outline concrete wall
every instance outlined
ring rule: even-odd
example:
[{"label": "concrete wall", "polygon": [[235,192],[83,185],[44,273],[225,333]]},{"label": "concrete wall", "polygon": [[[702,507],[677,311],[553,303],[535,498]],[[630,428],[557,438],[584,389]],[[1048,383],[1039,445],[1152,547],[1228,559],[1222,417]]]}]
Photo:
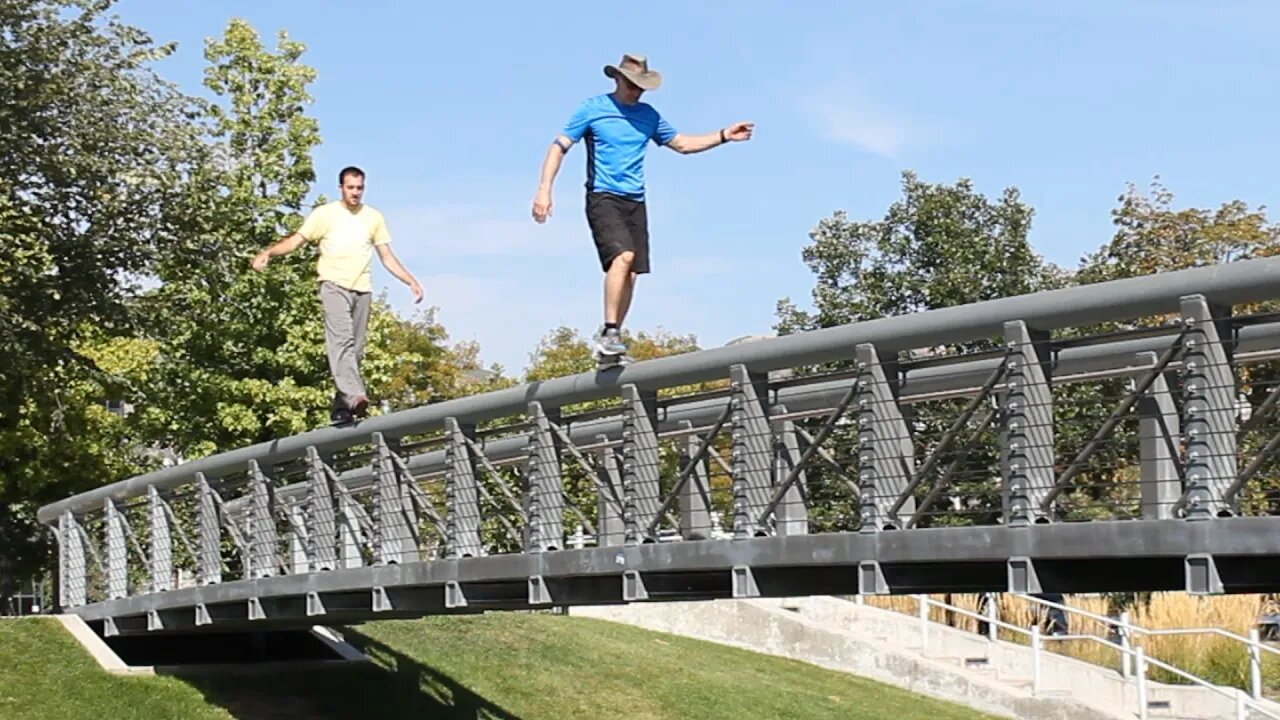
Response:
[{"label": "concrete wall", "polygon": [[[1032,695],[1032,652],[1029,647],[1006,642],[992,642],[984,636],[929,622],[927,647],[922,647],[919,618],[820,595],[810,598],[703,601],[682,603],[639,603],[623,606],[573,608],[570,614],[606,619],[796,659],[885,682],[914,692],[956,702],[1002,717],[1034,719],[1137,718],[1137,693],[1135,680],[1122,678],[1118,668],[1106,668],[1050,652],[1041,653],[1041,692]],[[1150,718],[1202,719],[1235,717],[1235,701],[1208,689],[1147,682]],[[1249,717],[1266,718],[1262,713],[1249,713]]]}]

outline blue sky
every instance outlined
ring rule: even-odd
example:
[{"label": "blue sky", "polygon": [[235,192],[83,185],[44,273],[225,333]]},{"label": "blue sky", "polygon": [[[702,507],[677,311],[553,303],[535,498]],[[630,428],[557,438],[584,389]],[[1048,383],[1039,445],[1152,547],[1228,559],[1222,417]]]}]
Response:
[{"label": "blue sky", "polygon": [[[1109,212],[1128,181],[1145,187],[1157,173],[1184,205],[1213,206],[1231,199],[1275,206],[1280,152],[1275,133],[1280,55],[1274,51],[1280,2],[937,0],[910,2],[695,2],[597,3],[582,11],[566,4],[391,2],[121,0],[116,12],[160,41],[178,41],[178,54],[159,65],[162,74],[192,92],[200,91],[203,38],[220,34],[233,16],[249,20],[270,43],[279,28],[310,46],[303,60],[320,71],[311,89],[324,141],[317,151],[318,191],[335,196],[336,170],[352,162],[368,170],[366,201],[385,212],[400,256],[421,281],[454,340],[478,340],[483,360],[519,372],[542,335],[562,324],[590,334],[601,321],[601,278],[583,214],[584,153],[571,153],[556,185],[555,214],[545,226],[532,223],[530,209],[545,148],[580,100],[612,88],[600,69],[626,52],[646,54],[666,83],[646,97],[679,131],[708,133],[738,119],[757,122],[755,139],[690,157],[654,147],[647,164],[654,274],[641,279],[628,326],[694,334],[705,348],[748,334],[771,333],[777,300],[788,296],[807,307],[813,280],[800,257],[813,225],[839,208],[860,219],[878,219],[899,194],[900,171],[910,168],[932,183],[968,177],[989,196],[1015,185],[1036,211],[1031,241],[1046,259],[1069,266],[1111,237]],[[374,278],[400,311],[410,312],[409,292],[379,267]]]}]

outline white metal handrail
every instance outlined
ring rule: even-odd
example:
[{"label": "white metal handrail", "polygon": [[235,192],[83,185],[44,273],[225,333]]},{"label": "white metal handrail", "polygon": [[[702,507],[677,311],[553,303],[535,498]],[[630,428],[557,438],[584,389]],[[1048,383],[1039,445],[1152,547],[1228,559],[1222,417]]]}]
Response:
[{"label": "white metal handrail", "polygon": [[[1104,616],[1085,610],[1068,606],[1026,594],[1015,595],[1032,603],[1059,609],[1065,612],[1089,618],[1117,628],[1121,632],[1122,644],[1128,645],[1128,635],[1167,636],[1204,634],[1215,635],[1239,642],[1246,646],[1250,657],[1250,697],[1257,700],[1262,698],[1261,652],[1266,652],[1280,656],[1280,650],[1262,643],[1258,629],[1252,629],[1249,638],[1220,628],[1192,628],[1152,629],[1133,624],[1128,619],[1129,615],[1127,611],[1121,613],[1119,618]],[[1121,670],[1126,678],[1129,674],[1129,657],[1125,655]]]},{"label": "white metal handrail", "polygon": [[[1030,637],[1032,654],[1032,693],[1039,694],[1042,685],[1041,656],[1044,641],[1090,640],[1119,651],[1125,659],[1134,658],[1139,720],[1148,720],[1147,667],[1153,666],[1180,677],[1197,686],[1205,688],[1234,701],[1237,720],[1246,720],[1250,708],[1269,718],[1280,719],[1239,688],[1229,688],[1217,685],[1158,659],[1149,658],[1142,647],[1131,648],[1094,635],[1043,636],[1038,624],[1028,629],[999,620],[992,613],[982,614],[922,595],[916,595],[922,636],[922,652],[928,648],[929,607],[936,607],[981,621],[989,623],[992,629],[1002,628]],[[1101,617],[1083,610],[1081,614]],[[1102,618],[1107,622],[1114,624],[1112,618]]]}]

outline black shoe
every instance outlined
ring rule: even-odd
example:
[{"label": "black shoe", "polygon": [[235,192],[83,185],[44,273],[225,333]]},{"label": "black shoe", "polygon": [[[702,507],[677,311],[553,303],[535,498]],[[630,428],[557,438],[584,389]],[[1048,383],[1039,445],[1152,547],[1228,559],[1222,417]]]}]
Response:
[{"label": "black shoe", "polygon": [[353,413],[349,410],[345,408],[337,408],[330,411],[331,423],[336,426],[346,425],[353,423],[355,419]]},{"label": "black shoe", "polygon": [[363,418],[367,416],[369,401],[367,397],[363,396],[358,396],[353,400],[350,411],[355,417]]}]

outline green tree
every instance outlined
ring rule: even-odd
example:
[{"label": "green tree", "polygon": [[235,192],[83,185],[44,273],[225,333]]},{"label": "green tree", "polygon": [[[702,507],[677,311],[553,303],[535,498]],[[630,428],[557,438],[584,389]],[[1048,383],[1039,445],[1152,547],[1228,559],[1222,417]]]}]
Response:
[{"label": "green tree", "polygon": [[0,343],[5,349],[5,361],[0,367],[0,604],[18,579],[30,576],[46,560],[50,545],[33,520],[37,506],[130,470],[134,458],[122,452],[117,422],[101,402],[121,380],[96,365],[83,349],[95,339],[129,335],[138,321],[132,301],[163,249],[176,243],[184,216],[182,198],[191,168],[198,160],[199,137],[187,119],[193,108],[189,100],[153,73],[152,62],[171,53],[172,46],[155,44],[147,34],[108,15],[110,0],[0,0],[0,247]]},{"label": "green tree", "polygon": [[[784,334],[1034,292],[1064,282],[1060,271],[1046,264],[1033,250],[1028,238],[1034,211],[1022,201],[1016,188],[1006,188],[995,201],[975,191],[971,181],[963,178],[952,184],[928,184],[909,171],[902,174],[902,195],[879,220],[854,221],[842,210],[819,222],[801,256],[815,276],[812,310],[802,310],[786,297],[778,303],[777,331]],[[978,427],[979,412],[959,437],[980,433],[973,451],[962,458],[952,447],[917,494],[919,500],[953,459],[959,461],[952,486],[932,510],[945,511],[947,499],[962,510],[926,517],[921,525],[964,522],[990,522],[999,510],[997,449],[993,430]],[[821,529],[852,529],[858,523],[857,501],[846,480],[826,466],[816,464],[807,472],[814,523]],[[962,400],[932,400],[908,406],[903,413],[913,429],[917,460],[921,460],[937,446],[944,432],[966,403]],[[835,431],[828,443],[838,464],[856,469],[856,433],[850,428]],[[991,346],[990,339],[928,350],[927,354],[949,354]],[[799,369],[802,374],[848,368],[849,362]],[[822,417],[797,423],[813,432],[822,421]],[[911,361],[914,356],[882,356],[881,361]]]},{"label": "green tree", "polygon": [[274,265],[266,277],[247,271],[252,253],[300,225],[315,174],[310,153],[321,142],[317,122],[305,112],[315,70],[299,62],[305,47],[281,32],[274,53],[263,46],[256,31],[243,20],[232,20],[221,38],[207,41],[205,84],[218,101],[205,103],[206,161],[186,195],[190,219],[182,242],[174,246],[157,269],[158,287],[145,298],[152,322],[147,333],[160,341],[149,383],[141,387],[135,423],[139,437],[171,446],[186,456],[199,456],[226,448],[299,432],[321,423],[328,398],[322,327],[313,278],[314,248]]},{"label": "green tree", "polygon": [[[140,383],[135,423],[137,438],[171,447],[189,458],[301,432],[327,423],[333,389],[325,352],[323,323],[315,273],[316,247],[310,244],[272,264],[265,274],[250,272],[249,260],[256,251],[296,229],[311,206],[306,201],[316,179],[311,154],[321,140],[317,122],[306,112],[316,71],[301,62],[306,47],[281,31],[274,49],[266,48],[254,28],[243,20],[232,20],[221,38],[207,41],[205,84],[217,99],[206,108],[208,160],[187,198],[191,211],[187,235],[158,268],[159,286],[146,298],[152,319],[149,336],[160,340],[148,383]],[[371,392],[391,409],[431,402],[490,386],[473,346],[451,347],[432,310],[415,319],[398,318],[384,298],[377,298],[372,312],[363,367]]]},{"label": "green tree", "polygon": [[1076,277],[1078,283],[1085,284],[1274,255],[1280,251],[1280,227],[1268,221],[1264,208],[1251,209],[1241,200],[1225,202],[1215,209],[1201,208],[1175,208],[1173,194],[1157,177],[1151,182],[1149,194],[1140,193],[1134,184],[1129,184],[1111,213],[1116,230],[1113,238],[1096,251],[1085,256]]},{"label": "green tree", "polygon": [[996,202],[974,191],[971,180],[961,179],[951,185],[925,183],[909,170],[902,175],[902,198],[891,205],[882,220],[851,221],[844,210],[822,220],[810,234],[811,243],[802,252],[802,258],[815,276],[812,313],[800,309],[785,297],[778,305],[778,332],[786,333],[993,299],[1042,289],[1055,275],[1033,250],[1027,238],[1034,211],[1021,201],[1017,188],[1007,188]]}]

